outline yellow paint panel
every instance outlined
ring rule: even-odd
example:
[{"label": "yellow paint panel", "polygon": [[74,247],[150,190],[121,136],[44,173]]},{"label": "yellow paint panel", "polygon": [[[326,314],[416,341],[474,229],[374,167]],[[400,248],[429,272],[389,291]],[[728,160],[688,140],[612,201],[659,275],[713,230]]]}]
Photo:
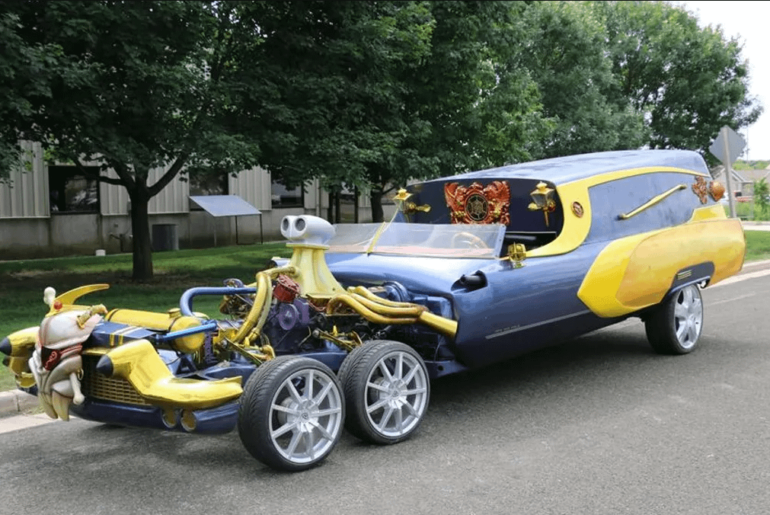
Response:
[{"label": "yellow paint panel", "polygon": [[[713,262],[715,269],[711,285],[741,270],[745,252],[745,241],[740,221],[725,219],[722,209],[722,218],[688,223],[680,226],[632,236],[614,241],[602,250],[586,276],[577,295],[595,314],[604,317],[621,316],[658,303],[668,291],[677,272],[687,267],[706,262]],[[709,215],[711,210],[704,210],[696,216],[700,219]]]},{"label": "yellow paint panel", "polygon": [[[654,173],[667,172],[682,173],[697,176],[705,176],[704,174],[690,170],[672,167],[644,167],[601,174],[555,187],[561,201],[564,217],[564,224],[561,232],[555,240],[548,244],[527,252],[527,257],[538,257],[563,254],[573,251],[584,242],[590,231],[592,215],[589,192],[590,188],[600,184],[630,177]],[[572,204],[577,201],[582,205],[584,212],[583,216],[579,218],[572,212]]]},{"label": "yellow paint panel", "polygon": [[287,244],[288,248],[293,248],[293,254],[288,265],[295,267],[298,273],[293,277],[300,286],[302,296],[312,296],[317,298],[333,296],[344,292],[344,288],[336,280],[326,264],[324,252],[328,247],[303,244]]},{"label": "yellow paint panel", "polygon": [[38,334],[39,328],[35,326],[15,332],[8,336],[11,347],[11,353],[8,359],[8,368],[13,372],[18,386],[25,387],[30,387],[34,385],[34,378],[31,374],[28,364],[29,359],[33,353]]},{"label": "yellow paint panel", "polygon": [[113,375],[125,379],[132,385],[139,395],[152,404],[162,406],[177,408],[203,409],[220,405],[239,397],[242,392],[240,376],[218,380],[202,380],[175,378],[148,340],[137,340],[111,350],[107,354],[113,364]]}]

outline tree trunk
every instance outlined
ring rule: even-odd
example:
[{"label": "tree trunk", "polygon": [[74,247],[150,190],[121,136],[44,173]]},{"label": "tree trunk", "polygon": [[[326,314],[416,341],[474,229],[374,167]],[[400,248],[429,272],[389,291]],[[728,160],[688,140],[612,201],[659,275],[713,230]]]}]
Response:
[{"label": "tree trunk", "polygon": [[372,189],[370,193],[370,198],[372,215],[372,219],[373,223],[379,223],[383,222],[384,218],[384,214],[382,204],[383,192],[380,190]]},{"label": "tree trunk", "polygon": [[335,223],[341,223],[341,193],[337,192],[334,197],[335,215]]},{"label": "tree trunk", "polygon": [[328,194],[328,199],[329,203],[327,209],[327,219],[329,223],[333,224],[335,223],[334,216],[335,211],[334,210],[335,203],[334,200],[334,193],[330,192]]},{"label": "tree trunk", "polygon": [[129,192],[131,203],[131,216],[133,239],[133,272],[132,279],[139,281],[146,281],[153,278],[152,248],[150,233],[148,210],[149,196],[145,194],[139,188],[133,192]]},{"label": "tree trunk", "polygon": [[359,217],[359,189],[356,187],[354,190],[354,223],[357,224],[360,222]]}]

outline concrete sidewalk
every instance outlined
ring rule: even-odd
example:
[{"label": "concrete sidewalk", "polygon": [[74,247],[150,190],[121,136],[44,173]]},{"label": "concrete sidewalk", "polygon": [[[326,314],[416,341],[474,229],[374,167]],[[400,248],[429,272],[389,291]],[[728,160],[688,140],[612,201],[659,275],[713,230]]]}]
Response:
[{"label": "concrete sidewalk", "polygon": [[37,397],[18,390],[12,390],[10,391],[0,392],[0,417],[10,415],[17,414],[34,408],[38,406],[38,402]]},{"label": "concrete sidewalk", "polygon": [[745,231],[770,231],[770,222],[761,222],[747,221],[743,221],[742,224]]}]

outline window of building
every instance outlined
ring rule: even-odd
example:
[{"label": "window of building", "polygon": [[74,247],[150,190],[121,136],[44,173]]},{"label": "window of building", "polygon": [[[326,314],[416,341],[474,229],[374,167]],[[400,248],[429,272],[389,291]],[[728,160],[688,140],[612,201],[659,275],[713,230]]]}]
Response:
[{"label": "window of building", "polygon": [[[76,166],[50,166],[48,170],[49,174],[50,213],[99,213],[99,194],[98,181],[87,177]],[[87,170],[95,175],[99,174],[99,167],[86,167]]]},{"label": "window of building", "polygon": [[[189,196],[195,196],[220,195],[229,195],[229,174],[213,174],[211,175],[198,175],[189,178]],[[195,203],[190,202],[189,206],[191,211],[199,211],[203,209]]]},{"label": "window of building", "polygon": [[271,187],[271,203],[273,208],[302,207],[304,206],[304,192],[302,186],[290,189],[276,182],[272,182]]}]

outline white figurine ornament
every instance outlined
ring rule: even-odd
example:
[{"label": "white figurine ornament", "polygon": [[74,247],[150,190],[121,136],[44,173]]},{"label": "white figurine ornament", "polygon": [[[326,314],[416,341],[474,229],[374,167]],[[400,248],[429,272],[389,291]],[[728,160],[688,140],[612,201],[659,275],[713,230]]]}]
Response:
[{"label": "white figurine ornament", "polygon": [[[86,341],[102,318],[101,314],[107,313],[103,305],[97,305],[85,310],[74,310],[55,313],[48,316],[41,323],[34,352],[29,361],[29,367],[33,374],[38,387],[38,395],[39,401],[46,414],[55,419],[69,420],[69,410],[72,403],[79,405],[84,402],[79,376],[82,372],[82,343]],[[44,300],[54,311],[62,308],[55,305],[56,294],[54,288],[49,287],[44,290]]]}]

